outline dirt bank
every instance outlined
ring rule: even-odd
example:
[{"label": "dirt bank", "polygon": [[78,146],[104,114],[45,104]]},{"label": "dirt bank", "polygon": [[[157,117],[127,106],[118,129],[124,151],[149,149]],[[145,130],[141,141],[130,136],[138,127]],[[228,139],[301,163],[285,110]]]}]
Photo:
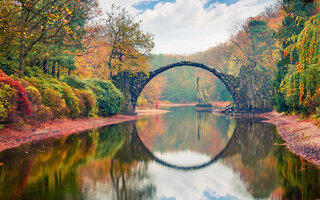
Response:
[{"label": "dirt bank", "polygon": [[269,119],[266,121],[276,125],[278,129],[279,134],[282,136],[285,141],[288,148],[294,153],[299,155],[312,162],[320,167],[320,128],[314,123],[309,119],[302,120],[297,116],[290,116],[282,114],[275,112],[263,114],[259,116]]},{"label": "dirt bank", "polygon": [[87,119],[80,119],[74,120],[68,119],[50,122],[51,123],[43,123],[39,125],[35,124],[28,128],[21,130],[11,127],[6,127],[0,130],[0,152],[6,149],[13,148],[25,143],[46,139],[52,137],[61,137],[95,128],[127,121],[137,120],[136,116],[117,115],[110,117],[105,118]]}]

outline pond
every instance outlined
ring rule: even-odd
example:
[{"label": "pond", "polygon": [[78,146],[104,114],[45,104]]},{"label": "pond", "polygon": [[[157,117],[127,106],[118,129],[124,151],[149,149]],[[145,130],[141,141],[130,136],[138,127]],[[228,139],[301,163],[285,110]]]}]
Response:
[{"label": "pond", "polygon": [[220,116],[210,113],[196,112],[194,107],[170,107],[170,112],[165,114],[140,117],[139,120],[100,128],[58,139],[50,139],[36,143],[31,143],[12,149],[0,152],[0,182],[0,199],[62,199],[126,199],[130,200],[155,199],[163,200],[232,199],[320,199],[320,170],[312,164],[289,152],[272,124],[264,123],[259,119],[235,119],[225,116]]}]

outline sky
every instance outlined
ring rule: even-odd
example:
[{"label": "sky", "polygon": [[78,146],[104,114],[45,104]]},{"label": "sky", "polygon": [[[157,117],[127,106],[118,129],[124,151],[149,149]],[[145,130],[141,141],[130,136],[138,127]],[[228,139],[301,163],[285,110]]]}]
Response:
[{"label": "sky", "polygon": [[99,0],[103,13],[110,11],[112,4],[126,8],[129,12],[137,21],[141,19],[143,31],[154,34],[155,47],[152,53],[177,54],[186,55],[205,50],[227,40],[230,36],[232,26],[243,21],[249,17],[255,16],[262,12],[266,7],[272,4],[275,0]]}]

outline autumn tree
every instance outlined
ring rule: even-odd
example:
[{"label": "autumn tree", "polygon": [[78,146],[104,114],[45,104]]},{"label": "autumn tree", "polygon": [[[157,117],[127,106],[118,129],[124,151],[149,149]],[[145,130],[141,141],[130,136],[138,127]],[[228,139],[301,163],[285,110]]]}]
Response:
[{"label": "autumn tree", "polygon": [[299,34],[300,34],[304,27],[304,25],[308,18],[314,14],[315,8],[314,4],[306,3],[300,0],[293,1],[287,0],[283,0],[282,5],[282,10],[284,17],[282,24],[275,36],[280,43],[281,48],[280,55],[280,59],[276,65],[276,70],[274,83],[275,91],[274,100],[274,104],[278,112],[288,111],[289,109],[284,96],[280,89],[281,83],[288,72],[288,66],[297,64],[299,58],[298,53],[296,49],[289,54],[285,53],[285,49],[296,42]]},{"label": "autumn tree", "polygon": [[19,68],[22,75],[24,75],[26,57],[32,52],[34,52],[35,45],[40,44],[46,44],[46,46],[57,44],[64,45],[73,45],[78,44],[80,39],[85,32],[83,27],[87,20],[94,16],[95,11],[93,10],[97,8],[97,2],[94,0],[81,0],[83,1],[73,0],[69,1],[65,0],[58,0],[54,1],[48,0],[9,0],[4,2],[5,7],[1,19],[1,25],[10,20],[10,26],[6,28],[11,31],[17,33],[14,37],[15,45],[19,55]]},{"label": "autumn tree", "polygon": [[266,69],[274,68],[274,52],[277,48],[275,44],[276,42],[275,38],[273,38],[273,31],[268,27],[267,22],[262,20],[252,18],[254,19],[250,19],[243,25],[239,24],[236,26],[234,31],[235,33],[230,40],[233,46],[230,52],[233,58],[241,65],[246,65],[250,64],[254,66],[259,68]]},{"label": "autumn tree", "polygon": [[142,21],[135,22],[125,9],[120,7],[115,7],[113,4],[112,11],[107,13],[105,36],[110,50],[108,57],[107,62],[110,72],[110,78],[115,73],[125,70],[135,71],[144,70],[147,66],[148,56],[151,52],[154,46],[153,35],[149,33],[144,33],[142,29]]},{"label": "autumn tree", "polygon": [[101,79],[105,78],[105,79],[109,77],[109,72],[107,62],[108,61],[109,49],[110,49],[104,35],[105,27],[98,22],[98,23],[87,26],[86,29],[87,36],[82,41],[84,48],[84,50],[77,52],[76,62],[75,64],[77,68],[76,73],[80,76],[84,78],[97,78]]},{"label": "autumn tree", "polygon": [[320,67],[319,69],[320,61],[319,57],[320,53],[320,47],[319,43],[320,31],[319,33],[320,25],[320,14],[317,14],[309,19],[305,24],[304,28],[298,36],[297,41],[286,48],[285,50],[288,54],[297,53],[298,57],[296,64],[287,65],[288,71],[281,84],[280,85],[280,89],[286,101],[286,103],[290,109],[303,112],[308,114],[311,113],[316,112],[319,118],[320,116]]}]

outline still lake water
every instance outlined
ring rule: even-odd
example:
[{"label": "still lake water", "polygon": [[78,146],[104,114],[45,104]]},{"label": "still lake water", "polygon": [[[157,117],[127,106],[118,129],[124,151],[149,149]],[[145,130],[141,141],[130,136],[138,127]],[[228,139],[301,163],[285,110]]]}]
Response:
[{"label": "still lake water", "polygon": [[193,107],[172,107],[169,114],[141,117],[138,121],[118,124],[81,133],[58,139],[50,139],[37,143],[33,143],[0,152],[0,160],[3,164],[0,168],[0,199],[24,199],[28,200],[71,199],[126,199],[131,200],[154,199],[165,200],[232,199],[320,199],[320,169],[286,150],[281,139],[276,133],[276,129],[272,124],[263,123],[257,119],[232,119],[225,116],[218,116],[211,113],[197,113]]}]

